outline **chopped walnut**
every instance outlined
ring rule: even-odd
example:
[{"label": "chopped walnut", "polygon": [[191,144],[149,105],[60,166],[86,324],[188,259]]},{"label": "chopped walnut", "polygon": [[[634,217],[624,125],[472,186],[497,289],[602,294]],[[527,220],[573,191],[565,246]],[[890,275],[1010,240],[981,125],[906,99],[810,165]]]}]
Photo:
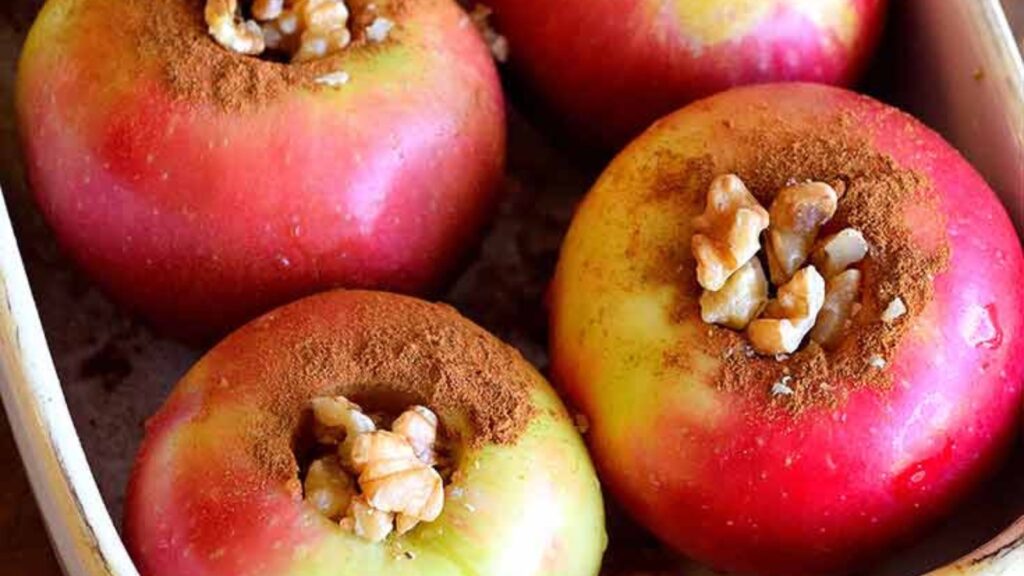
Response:
[{"label": "chopped walnut", "polygon": [[774,284],[781,285],[787,282],[806,261],[822,225],[829,221],[835,213],[838,203],[838,194],[830,185],[820,182],[809,182],[788,187],[781,190],[775,198],[770,209],[771,225],[768,232],[768,244],[766,248],[771,279]]},{"label": "chopped walnut", "polygon": [[256,22],[243,20],[239,14],[237,0],[208,0],[204,10],[204,15],[209,32],[220,45],[239,54],[255,55],[263,52],[265,48],[264,38],[260,26]]},{"label": "chopped walnut", "polygon": [[[312,402],[315,435],[320,443],[337,447],[337,454],[314,460],[304,480],[305,500],[327,517],[335,520],[344,514],[340,522],[342,527],[370,541],[382,541],[393,531],[403,534],[422,522],[436,520],[444,506],[444,485],[442,477],[435,468],[438,419],[432,411],[422,406],[412,406],[392,422],[392,431],[378,431],[373,419],[343,396],[315,398]],[[378,415],[382,421],[387,417]]]},{"label": "chopped walnut", "polygon": [[343,470],[337,456],[328,456],[316,460],[311,464],[303,484],[305,500],[314,506],[321,514],[333,520],[337,520],[348,510],[350,502],[356,493],[356,488],[350,476]]},{"label": "chopped walnut", "polygon": [[352,499],[347,515],[339,524],[342,529],[349,531],[366,540],[377,543],[382,542],[392,532],[394,524],[394,514],[376,509],[368,503],[364,496],[358,496]]},{"label": "chopped walnut", "polygon": [[342,446],[339,452],[343,460],[343,464],[347,465],[347,455],[350,451],[351,444],[358,435],[376,430],[376,426],[373,420],[363,412],[359,406],[340,396],[316,398],[312,402],[314,418],[314,433],[319,442],[325,444],[337,444],[341,442]]},{"label": "chopped walnut", "polygon": [[852,321],[853,309],[859,294],[861,279],[861,272],[855,269],[850,269],[828,279],[824,303],[811,333],[811,339],[826,349],[833,349],[839,342],[842,334]]},{"label": "chopped walnut", "polygon": [[791,354],[798,349],[803,339],[812,328],[824,303],[825,295],[825,281],[813,266],[808,266],[796,273],[789,282],[779,287],[777,298],[768,303],[761,317],[751,322],[747,329],[748,338],[756,351],[764,355]]},{"label": "chopped walnut", "polygon": [[769,225],[769,214],[758,202],[736,175],[725,175],[716,178],[709,187],[705,213],[693,220],[695,231],[692,240],[692,249],[697,262],[697,281],[704,289],[714,291],[720,290],[732,274],[753,258],[760,249],[759,235]]},{"label": "chopped walnut", "polygon": [[893,299],[882,313],[880,319],[886,323],[892,323],[907,313],[907,309],[905,303],[901,298],[898,297]]},{"label": "chopped walnut", "polygon": [[[348,26],[350,14],[345,0],[254,0],[252,7],[253,20],[248,21],[241,19],[237,0],[206,0],[205,15],[210,33],[223,47],[240,54],[257,55],[268,49],[287,51],[295,62],[309,61],[339,52],[351,43],[352,37]],[[372,40],[382,34],[386,37],[393,24],[390,20],[378,18],[367,32],[368,38]]]},{"label": "chopped walnut", "polygon": [[822,275],[827,279],[837,275],[866,257],[869,247],[862,233],[852,228],[847,228],[822,240],[812,254],[812,262]]},{"label": "chopped walnut", "polygon": [[701,317],[704,322],[722,325],[737,330],[743,330],[761,312],[768,300],[768,283],[759,260],[755,257],[730,276],[724,286],[718,291],[705,290],[700,299]]},{"label": "chopped walnut", "polygon": [[380,17],[376,17],[369,26],[366,27],[365,34],[368,40],[379,43],[386,41],[395,23],[386,18]]},{"label": "chopped walnut", "polygon": [[350,79],[350,75],[344,71],[336,71],[316,78],[314,82],[321,85],[332,87],[339,87],[348,83]]},{"label": "chopped walnut", "polygon": [[433,521],[440,515],[444,501],[443,480],[436,470],[418,458],[412,446],[404,436],[385,431],[359,435],[353,447],[352,460],[359,477],[359,484],[368,502],[376,509],[388,512],[394,512],[421,521]]},{"label": "chopped walnut", "polygon": [[254,0],[251,9],[253,16],[256,20],[263,21],[273,20],[279,17],[283,11],[284,7],[284,0]]},{"label": "chopped walnut", "polygon": [[428,465],[434,465],[436,461],[436,455],[433,451],[437,436],[438,419],[434,413],[425,407],[421,406],[414,406],[403,413],[392,423],[392,432],[404,436],[409,442],[418,458]]}]

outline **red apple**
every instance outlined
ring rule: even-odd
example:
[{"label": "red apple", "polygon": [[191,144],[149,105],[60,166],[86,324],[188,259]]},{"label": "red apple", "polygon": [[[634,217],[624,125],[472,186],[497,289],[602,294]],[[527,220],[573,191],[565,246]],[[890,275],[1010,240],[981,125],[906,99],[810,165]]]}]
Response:
[{"label": "red apple", "polygon": [[[735,89],[695,103],[655,124],[616,158],[581,204],[564,244],[551,292],[551,348],[553,377],[589,419],[591,449],[605,485],[645,525],[671,546],[719,569],[779,575],[838,573],[854,570],[915,533],[949,509],[998,464],[1012,438],[1021,403],[1024,366],[1024,262],[1020,243],[1004,210],[986,183],[953,148],[910,116],[868,98],[836,88],[805,84],[779,84]],[[820,180],[845,184],[835,220],[860,226],[871,248],[862,265],[862,306],[833,352],[809,345],[795,355],[776,358],[753,355],[742,334],[702,322],[692,246],[693,218],[703,212],[710,180],[724,173],[737,173],[766,208],[780,188],[793,181]],[[906,314],[886,323],[887,297],[926,290]],[[876,345],[886,356],[865,357]]]},{"label": "red apple", "polygon": [[[595,576],[605,544],[601,493],[585,447],[568,414],[546,381],[517,353],[448,307],[383,293],[336,291],[309,298],[274,311],[242,328],[214,348],[184,377],[160,411],[148,422],[146,437],[137,459],[126,497],[125,536],[140,572],[148,576],[263,575],[438,576],[460,574],[535,576]],[[311,441],[308,430],[311,399],[343,394],[371,410],[389,410],[397,404],[421,404],[436,412],[450,442],[453,469],[441,517],[379,543],[365,541],[341,528],[303,501],[299,462]]]},{"label": "red apple", "polygon": [[658,118],[691,101],[734,86],[764,82],[796,80],[848,85],[858,80],[881,33],[886,0],[650,0],[490,0],[497,30],[508,38],[512,67],[541,95],[555,114],[581,135],[610,148],[618,147]]},{"label": "red apple", "polygon": [[[207,33],[200,0],[169,0],[155,4],[120,0],[52,0],[45,5],[23,50],[17,88],[17,111],[29,177],[41,208],[62,244],[79,265],[116,299],[174,335],[207,337],[224,332],[274,306],[329,286],[372,287],[422,294],[440,288],[472,245],[493,207],[504,160],[505,133],[503,96],[489,52],[468,19],[450,0],[348,0],[354,43],[338,54],[310,62],[284,64],[241,55],[220,47]],[[364,29],[378,16],[394,24],[382,42],[370,41]],[[332,86],[323,84],[343,71],[348,83]]]}]

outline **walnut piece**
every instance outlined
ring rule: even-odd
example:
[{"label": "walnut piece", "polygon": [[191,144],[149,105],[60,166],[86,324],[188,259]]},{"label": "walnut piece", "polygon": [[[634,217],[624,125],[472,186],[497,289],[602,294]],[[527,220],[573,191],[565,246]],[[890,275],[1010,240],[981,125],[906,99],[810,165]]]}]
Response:
[{"label": "walnut piece", "polygon": [[440,515],[444,502],[443,480],[435,469],[418,458],[411,444],[404,436],[386,431],[378,431],[358,436],[353,446],[352,459],[356,471],[359,475],[359,484],[368,503],[378,510],[397,513],[418,521],[433,521]]},{"label": "walnut piece", "polygon": [[239,15],[237,0],[207,0],[204,11],[204,15],[209,32],[220,45],[227,49],[240,54],[254,55],[262,53],[265,48],[264,38],[260,26],[254,21],[243,20]]},{"label": "walnut piece", "polygon": [[439,424],[437,416],[425,406],[412,406],[392,422],[392,431],[378,431],[373,419],[364,413],[360,407],[341,396],[316,398],[312,402],[315,435],[320,443],[337,447],[337,454],[317,459],[311,464],[303,484],[306,501],[328,518],[336,519],[344,515],[340,522],[342,527],[368,540],[376,542],[383,540],[393,531],[403,534],[422,522],[435,520],[441,513],[444,503],[444,481],[434,467]]},{"label": "walnut piece", "polygon": [[879,318],[886,323],[892,323],[907,313],[907,309],[904,302],[901,298],[897,297],[890,302]]},{"label": "walnut piece", "polygon": [[778,193],[770,208],[771,225],[768,232],[768,243],[766,249],[771,280],[777,286],[785,284],[805,263],[821,227],[833,217],[838,205],[838,193],[828,184],[821,182],[809,182],[785,188]]},{"label": "walnut piece", "polygon": [[344,396],[315,398],[312,402],[314,418],[314,433],[318,441],[323,444],[341,444],[338,452],[342,460],[342,466],[350,467],[349,457],[352,443],[358,435],[376,430],[376,426],[373,420],[363,412],[359,406],[349,401]]},{"label": "walnut piece", "polygon": [[717,291],[704,291],[700,299],[701,316],[703,321],[710,324],[718,324],[737,330],[743,330],[761,312],[768,300],[768,283],[760,261],[755,257],[730,276],[723,287]]},{"label": "walnut piece", "polygon": [[829,236],[819,242],[811,257],[812,262],[822,275],[827,279],[837,275],[865,258],[869,249],[868,243],[861,232],[852,228],[846,228],[839,232]]},{"label": "walnut piece", "polygon": [[[293,62],[309,61],[339,52],[351,43],[352,38],[348,25],[350,15],[347,4],[342,0],[254,0],[252,7],[253,20],[243,20],[238,9],[238,0],[207,0],[204,13],[210,33],[220,45],[229,50],[242,54],[259,55],[267,49],[281,50],[291,54]],[[385,19],[377,19],[385,21],[374,29],[374,34],[386,36],[393,23]]]},{"label": "walnut piece", "polygon": [[394,22],[386,18],[380,17],[376,17],[365,29],[365,33],[366,37],[369,41],[378,43],[383,42],[387,39],[394,26]]},{"label": "walnut piece", "polygon": [[331,520],[338,520],[348,510],[351,500],[356,494],[356,488],[350,476],[342,469],[339,459],[335,456],[327,456],[316,460],[311,464],[303,484],[304,492],[304,499],[312,505],[322,514]]},{"label": "walnut piece", "polygon": [[852,321],[853,309],[859,294],[861,279],[861,271],[854,269],[850,269],[829,278],[826,284],[824,303],[811,332],[811,339],[826,349],[833,349],[839,342],[842,334]]},{"label": "walnut piece", "polygon": [[364,496],[358,496],[352,499],[346,516],[339,524],[342,529],[349,531],[366,540],[376,543],[383,542],[392,531],[394,526],[394,514],[376,509],[368,503]]},{"label": "walnut piece", "polygon": [[697,264],[697,281],[704,289],[714,291],[721,290],[731,275],[754,257],[760,248],[759,235],[769,225],[769,215],[737,176],[731,174],[716,177],[709,188],[705,213],[693,219],[695,231],[692,240],[692,248]]},{"label": "walnut piece", "polygon": [[392,432],[404,436],[412,447],[417,457],[427,465],[434,465],[436,461],[436,455],[433,448],[437,438],[438,417],[427,408],[422,406],[413,406],[398,417],[392,425]]},{"label": "walnut piece", "polygon": [[267,21],[276,19],[280,16],[284,9],[284,0],[254,0],[251,9],[254,19],[261,21]]},{"label": "walnut piece", "polygon": [[759,353],[767,355],[784,354],[791,354],[798,349],[803,339],[812,328],[824,303],[825,295],[825,281],[813,266],[808,266],[795,273],[789,282],[779,287],[777,298],[768,303],[761,317],[751,322],[747,329],[748,337],[754,349]]}]

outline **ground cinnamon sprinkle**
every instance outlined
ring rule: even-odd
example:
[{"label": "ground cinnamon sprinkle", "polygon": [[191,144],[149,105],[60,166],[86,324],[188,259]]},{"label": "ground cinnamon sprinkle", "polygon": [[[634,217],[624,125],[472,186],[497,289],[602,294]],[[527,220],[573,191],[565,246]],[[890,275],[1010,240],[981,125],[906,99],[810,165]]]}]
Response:
[{"label": "ground cinnamon sprinkle", "polygon": [[[779,129],[743,133],[739,147],[753,152],[732,168],[765,206],[769,206],[776,193],[789,183],[811,180],[830,182],[842,195],[836,215],[821,232],[822,237],[848,226],[861,230],[871,247],[862,268],[861,309],[837,350],[827,351],[812,342],[790,357],[769,358],[753,354],[745,335],[719,326],[706,325],[705,351],[723,360],[717,383],[724,390],[769,398],[772,404],[794,413],[811,406],[836,405],[851,391],[867,385],[882,388],[892,385],[878,363],[891,360],[914,319],[932,298],[932,279],[948,268],[949,248],[944,238],[938,247],[924,248],[913,239],[903,220],[902,211],[911,203],[941,217],[926,179],[897,165],[892,158],[876,152],[850,129],[855,119],[839,117],[799,131],[785,127],[784,120],[774,123]],[[675,315],[681,320],[700,319],[696,299],[700,292],[692,267],[693,259],[687,255],[677,280],[684,283]],[[909,311],[893,323],[884,323],[879,317],[888,304],[899,296]],[[700,177],[708,180],[696,189],[706,190],[712,177],[702,168]],[[678,354],[667,353],[665,363],[679,363]]]},{"label": "ground cinnamon sprinkle", "polygon": [[[208,33],[203,13],[206,0],[120,0],[138,5],[137,9],[126,11],[136,16],[120,24],[132,38],[145,62],[157,62],[162,68],[170,93],[180,101],[192,105],[213,104],[226,111],[239,111],[257,108],[272,102],[291,89],[298,87],[310,90],[325,89],[315,80],[342,69],[343,55],[339,54],[312,61],[299,63],[282,63],[234,53],[218,45]],[[353,14],[353,40],[347,51],[379,49],[365,41],[365,13],[362,0],[350,0]],[[375,4],[388,7],[388,16],[394,16],[404,9],[404,2],[380,2]]]},{"label": "ground cinnamon sprinkle", "polygon": [[[318,310],[324,318],[309,318],[308,300],[265,317],[219,345],[203,363],[218,370],[201,369],[207,396],[203,403],[205,407],[237,405],[239,401],[259,409],[248,410],[240,445],[273,481],[283,482],[301,495],[297,479],[304,433],[311,421],[311,399],[326,396],[344,396],[360,404],[369,412],[399,413],[415,403],[424,405],[438,414],[443,435],[469,448],[516,443],[537,413],[529,397],[537,383],[521,355],[467,320],[450,307],[392,295],[362,293],[360,305],[344,307],[343,321],[337,321],[337,302]],[[472,433],[459,437],[456,422],[465,422]],[[351,329],[356,322],[371,331]],[[304,313],[293,313],[297,306],[306,308]],[[336,293],[319,298],[340,298]]]}]

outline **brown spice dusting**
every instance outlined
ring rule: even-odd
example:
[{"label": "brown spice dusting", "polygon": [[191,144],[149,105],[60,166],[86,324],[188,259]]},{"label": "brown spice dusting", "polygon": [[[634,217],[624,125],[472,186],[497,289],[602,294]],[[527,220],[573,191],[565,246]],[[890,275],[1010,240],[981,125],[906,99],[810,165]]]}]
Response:
[{"label": "brown spice dusting", "polygon": [[[340,70],[344,55],[338,54],[303,63],[280,63],[234,53],[218,45],[208,33],[203,16],[204,0],[165,0],[157,2],[142,0],[120,0],[139,6],[127,11],[138,16],[121,23],[126,33],[132,36],[145,62],[156,62],[161,66],[171,94],[180,101],[194,105],[211,104],[225,111],[244,111],[267,105],[295,87],[311,90],[325,89],[315,79]],[[354,18],[353,41],[348,50],[378,50],[378,45],[366,41],[363,22],[373,16],[362,9],[365,2],[352,0]],[[402,10],[403,2],[382,2],[375,3],[389,8],[388,15],[392,17]]]},{"label": "brown spice dusting", "polygon": [[[764,206],[769,206],[776,192],[788,184],[811,180],[830,182],[841,195],[837,213],[821,232],[823,236],[849,226],[861,230],[871,247],[869,256],[861,266],[864,276],[861,299],[863,306],[845,333],[841,347],[830,352],[811,342],[790,357],[764,357],[753,354],[744,335],[719,326],[708,326],[705,351],[722,359],[718,385],[724,390],[767,396],[772,404],[795,414],[811,406],[836,406],[851,391],[867,385],[883,388],[891,385],[884,370],[872,365],[872,358],[891,359],[917,316],[932,298],[932,279],[948,267],[949,249],[945,237],[935,246],[926,246],[906,226],[903,215],[908,206],[916,206],[937,218],[942,217],[924,177],[897,165],[893,159],[875,151],[852,130],[856,120],[843,116],[800,130],[788,128],[782,119],[774,123],[778,129],[742,133],[740,147],[752,152],[727,171],[735,171]],[[700,292],[692,273],[678,275],[687,286],[680,288],[676,316],[679,320],[700,317],[694,295]],[[893,323],[885,323],[879,318],[888,303],[898,296],[906,303],[908,313]],[[792,394],[772,394],[773,386],[784,379]],[[707,180],[700,189],[706,190],[710,180],[703,168],[699,171]],[[666,354],[666,364],[680,361]],[[687,268],[692,268],[692,258],[687,257]]]},{"label": "brown spice dusting", "polygon": [[[309,299],[261,319],[219,345],[201,364],[215,370],[201,368],[207,407],[237,404],[239,396],[258,408],[260,416],[248,419],[241,444],[273,479],[287,482],[297,477],[298,464],[293,452],[302,452],[303,436],[311,427],[311,399],[326,396],[345,396],[368,410],[396,414],[414,403],[433,409],[440,419],[440,431],[455,443],[472,448],[516,443],[536,414],[529,395],[537,384],[533,370],[518,353],[464,318],[450,307],[386,294],[342,292],[317,297],[320,307],[313,308]],[[459,430],[469,428],[469,437],[459,437]],[[227,380],[228,386],[212,384]]]}]

